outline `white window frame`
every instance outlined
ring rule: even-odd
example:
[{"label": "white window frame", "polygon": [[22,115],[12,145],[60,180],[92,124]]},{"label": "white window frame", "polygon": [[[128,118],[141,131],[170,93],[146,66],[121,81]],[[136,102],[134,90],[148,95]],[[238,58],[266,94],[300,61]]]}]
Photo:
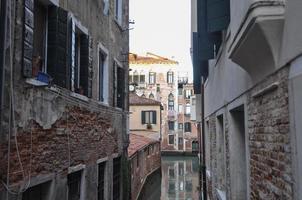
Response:
[{"label": "white window frame", "polygon": [[115,0],[115,19],[120,26],[122,26],[122,22],[123,16],[122,18],[123,14],[123,0]]},{"label": "white window frame", "polygon": [[[99,101],[107,105],[109,105],[109,70],[109,52],[107,48],[101,43],[99,43],[98,46],[98,71],[99,69],[99,59],[100,61],[99,54],[100,50],[106,57],[104,62],[103,77],[103,101],[101,101],[100,97],[100,93],[98,96]],[[98,87],[100,87],[100,83],[99,70],[98,73]]]}]

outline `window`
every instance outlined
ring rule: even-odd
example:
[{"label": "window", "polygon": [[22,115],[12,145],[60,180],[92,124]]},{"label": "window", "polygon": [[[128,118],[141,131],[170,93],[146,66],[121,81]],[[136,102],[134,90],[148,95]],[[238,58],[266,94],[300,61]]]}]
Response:
[{"label": "window", "polygon": [[169,135],[168,137],[168,141],[169,145],[173,145],[174,143],[174,135]]},{"label": "window", "polygon": [[190,104],[186,104],[186,110],[185,114],[188,115],[190,115],[191,111],[191,107]]},{"label": "window", "polygon": [[168,124],[169,130],[174,130],[174,128],[175,122],[173,121],[169,121]]},{"label": "window", "polygon": [[81,196],[81,185],[82,171],[78,171],[70,174],[68,174],[67,183],[68,181],[68,200],[80,200]]},{"label": "window", "polygon": [[139,77],[140,81],[141,84],[145,83],[145,75],[140,75],[140,79]]},{"label": "window", "polygon": [[193,187],[192,181],[186,181],[186,184],[185,188],[187,192],[191,192]]},{"label": "window", "polygon": [[49,195],[50,182],[45,182],[47,183],[44,183],[31,187],[22,194],[22,200],[46,200],[50,197],[47,196]]},{"label": "window", "polygon": [[155,99],[154,94],[151,93],[149,96],[149,99],[154,99],[154,97]]},{"label": "window", "polygon": [[179,145],[183,145],[183,138],[181,137],[178,138],[178,143]]},{"label": "window", "polygon": [[121,158],[119,157],[114,159],[113,160],[113,200],[119,200],[120,198],[120,187],[121,181],[120,183],[121,179]]},{"label": "window", "polygon": [[[183,176],[184,174],[184,163],[183,162],[179,162],[178,168],[179,176]],[[180,139],[180,138],[179,137],[179,139]],[[182,138],[181,137],[181,139],[182,139]]]},{"label": "window", "polygon": [[192,91],[190,90],[185,90],[185,97],[186,99],[190,99],[191,95],[192,95]]},{"label": "window", "polygon": [[145,98],[146,97],[145,94],[142,94],[141,97]]},{"label": "window", "polygon": [[183,88],[178,88],[178,93],[179,95],[183,95]]},{"label": "window", "polygon": [[168,110],[174,110],[174,97],[172,93],[170,93],[168,97]]},{"label": "window", "polygon": [[157,88],[156,91],[159,92],[160,92],[160,84],[157,84]]},{"label": "window", "polygon": [[169,168],[168,170],[168,174],[170,179],[174,179],[175,177],[175,173],[174,168]]},{"label": "window", "polygon": [[107,16],[108,15],[109,7],[109,0],[103,0],[103,14]]},{"label": "window", "polygon": [[109,94],[108,87],[108,76],[109,78],[108,69],[108,50],[104,48],[100,43],[99,45],[99,101],[101,101],[107,103],[108,103],[108,92]]},{"label": "window", "polygon": [[181,113],[183,112],[183,105],[179,104],[178,107],[178,112]]},{"label": "window", "polygon": [[185,132],[191,132],[191,123],[190,122],[186,122],[185,125]]},{"label": "window", "polygon": [[132,83],[133,81],[133,75],[129,75],[129,83]]},{"label": "window", "polygon": [[113,105],[119,108],[124,109],[124,105],[125,89],[125,70],[123,69],[121,64],[115,60],[114,62],[113,73],[113,92],[114,90],[113,99]]},{"label": "window", "polygon": [[178,125],[178,129],[181,130],[183,130],[183,123],[179,123]]},{"label": "window", "polygon": [[156,82],[156,73],[154,72],[150,72],[149,75],[149,84],[155,84]]},{"label": "window", "polygon": [[156,111],[143,111],[141,112],[142,118],[141,116],[142,122],[142,124],[156,124],[157,122],[157,118],[156,120],[157,116],[156,117],[157,113]]},{"label": "window", "polygon": [[133,76],[133,82],[135,83],[139,83],[139,75],[137,71],[134,71]]},{"label": "window", "polygon": [[47,56],[47,50],[46,48],[47,38],[48,14],[48,10],[40,1],[36,0],[34,2],[34,24],[33,53],[32,74],[35,78],[37,76],[39,71],[44,72],[46,72]]},{"label": "window", "polygon": [[105,168],[106,164],[105,162],[98,164],[98,200],[102,200],[106,199],[104,197],[104,193],[105,177]]},{"label": "window", "polygon": [[122,19],[123,11],[122,13],[123,9],[123,0],[115,0],[115,18],[121,27],[122,25]]},{"label": "window", "polygon": [[167,80],[168,84],[173,84],[174,82],[174,73],[171,71],[170,70],[167,74]]},{"label": "window", "polygon": [[92,70],[92,59],[89,54],[91,45],[91,41],[87,33],[87,29],[83,28],[79,24],[79,23],[76,19],[72,18],[71,21],[71,48],[71,90],[77,93],[87,96],[91,96],[92,79],[91,77],[90,70]]}]

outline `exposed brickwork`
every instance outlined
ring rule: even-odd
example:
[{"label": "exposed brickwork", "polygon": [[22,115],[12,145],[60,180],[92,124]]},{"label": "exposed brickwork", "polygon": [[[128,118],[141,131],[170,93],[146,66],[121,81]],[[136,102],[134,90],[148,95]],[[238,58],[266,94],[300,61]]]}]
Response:
[{"label": "exposed brickwork", "polygon": [[[283,68],[267,78],[245,94],[247,97],[245,113],[247,117],[245,124],[247,132],[245,133],[248,141],[248,155],[251,155],[247,159],[249,163],[248,168],[250,182],[248,186],[250,193],[250,199],[260,199],[264,200],[271,199],[293,199],[293,185],[291,161],[291,149],[290,144],[289,121],[288,92],[288,68]],[[208,191],[211,199],[215,199],[216,194],[215,187],[217,187],[217,159],[216,112],[209,117],[208,123],[209,127],[208,133],[209,135],[210,148],[207,152],[210,160],[207,164],[207,168],[211,173],[211,178],[208,177]],[[225,149],[226,165],[226,195],[228,199],[232,199],[231,192],[230,154],[232,147],[230,144],[230,131],[231,123],[229,117],[227,108],[224,114]],[[263,95],[258,97],[253,97],[254,94],[276,81],[280,82],[278,88]]]},{"label": "exposed brickwork", "polygon": [[[131,200],[135,200],[138,196],[148,175],[157,169],[161,166],[160,142],[156,142],[158,143],[151,144],[142,149],[138,151],[130,158],[131,172]],[[149,149],[149,156],[148,153],[148,147]]]},{"label": "exposed brickwork", "polygon": [[[51,128],[46,130],[33,121],[25,131],[23,129],[19,129],[18,134],[18,145],[22,163],[27,176],[30,171],[32,176],[61,172],[67,173],[68,167],[80,164],[92,164],[98,159],[106,157],[114,153],[118,153],[118,139],[116,130],[112,126],[111,122],[105,119],[96,112],[92,112],[76,107],[70,107],[64,114],[62,118],[57,121]],[[10,163],[10,183],[16,183],[21,180],[22,176],[19,163],[17,157],[14,139],[12,136]],[[4,179],[6,179],[7,165],[7,153],[1,160],[1,174]],[[30,155],[31,157],[30,147],[31,133],[32,135],[32,156],[31,169],[30,166]],[[2,152],[7,152],[7,146],[2,143],[1,148]]]},{"label": "exposed brickwork", "polygon": [[292,194],[291,153],[290,143],[289,126],[288,90],[288,68],[285,68],[274,75],[269,77],[267,80],[255,88],[252,92],[256,91],[275,81],[279,81],[280,83],[278,89],[262,96],[258,98],[249,98],[248,107],[248,125],[250,153],[251,187],[251,199],[292,199]]}]

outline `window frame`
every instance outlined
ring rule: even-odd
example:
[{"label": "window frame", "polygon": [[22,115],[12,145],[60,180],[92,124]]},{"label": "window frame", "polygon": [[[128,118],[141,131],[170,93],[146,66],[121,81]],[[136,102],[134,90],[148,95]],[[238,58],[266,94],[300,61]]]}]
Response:
[{"label": "window frame", "polygon": [[156,84],[156,72],[149,72],[149,84],[152,85]]},{"label": "window frame", "polygon": [[[168,145],[174,145],[175,141],[174,143],[174,137],[176,137],[172,134],[169,134],[168,137]],[[171,144],[170,140],[173,141]],[[173,137],[173,139],[171,138],[169,137]]]},{"label": "window frame", "polygon": [[173,84],[174,82],[174,72],[172,71],[168,71],[167,74],[167,83],[169,84]]},{"label": "window frame", "polygon": [[123,0],[115,0],[115,20],[121,28],[123,25]]},{"label": "window frame", "polygon": [[[98,78],[98,83],[99,91],[98,100],[101,102],[106,104],[107,106],[109,103],[109,57],[109,52],[107,48],[101,43],[99,43],[98,46],[98,71],[99,69]],[[103,54],[105,57],[103,67],[103,78],[102,99],[101,97],[100,90],[101,92],[100,75],[100,54]]]}]

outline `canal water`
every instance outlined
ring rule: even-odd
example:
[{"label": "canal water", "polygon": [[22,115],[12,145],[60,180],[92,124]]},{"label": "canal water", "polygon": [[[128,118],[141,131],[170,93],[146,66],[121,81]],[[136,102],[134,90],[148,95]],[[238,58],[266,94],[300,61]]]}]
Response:
[{"label": "canal water", "polygon": [[144,186],[140,195],[139,200],[199,200],[199,193],[198,189],[199,181],[198,169],[199,164],[198,157],[179,156],[162,156],[162,165],[161,169],[156,172],[149,177]]}]

